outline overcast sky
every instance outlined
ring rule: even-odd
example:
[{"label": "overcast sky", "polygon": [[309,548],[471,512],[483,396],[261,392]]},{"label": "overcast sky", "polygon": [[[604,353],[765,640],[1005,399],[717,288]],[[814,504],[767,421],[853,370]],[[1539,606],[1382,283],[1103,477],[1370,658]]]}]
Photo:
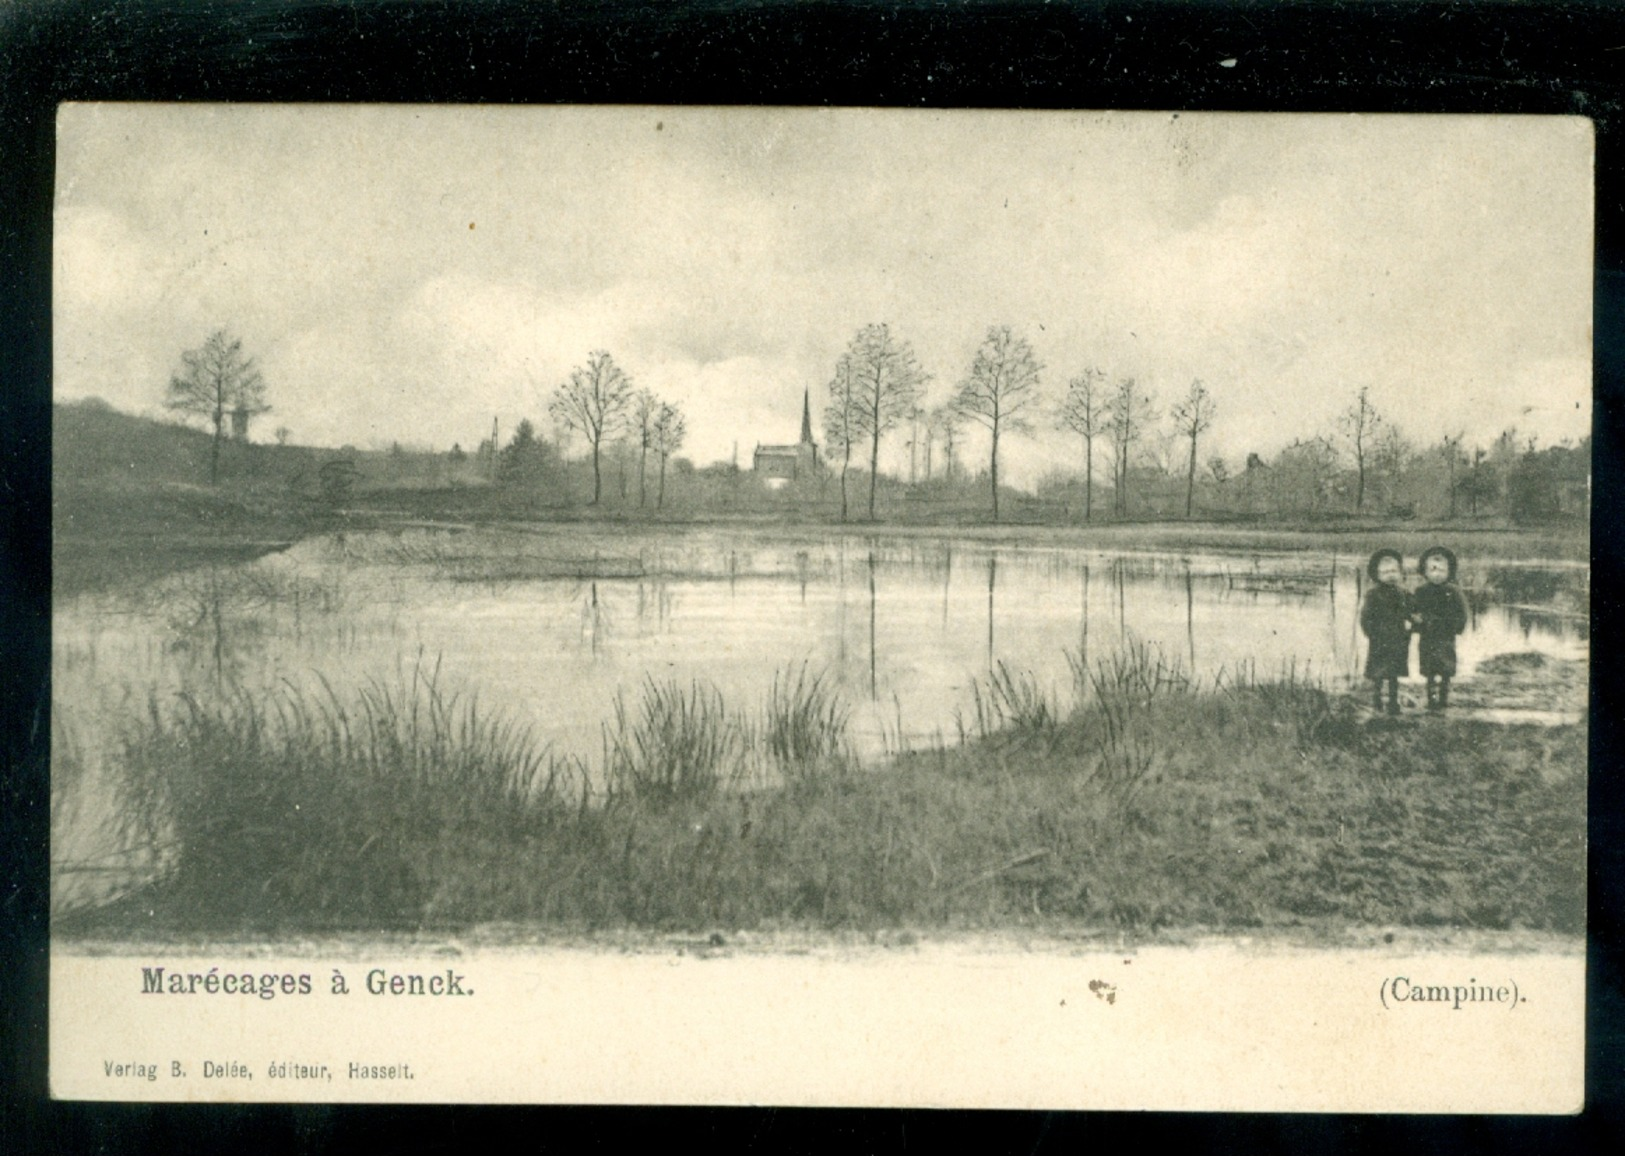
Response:
[{"label": "overcast sky", "polygon": [[[58,117],[54,392],[61,401],[95,394],[121,409],[156,415],[181,352],[225,326],[259,359],[274,411],[257,422],[256,439],[286,425],[297,443],[474,447],[498,416],[505,436],[526,415],[548,430],[548,395],[593,349],[606,348],[637,383],[687,409],[690,454],[700,464],[796,437],[803,387],[811,387],[816,420],[838,354],[862,324],[885,321],[919,353],[933,402],[952,392],[989,324],[1009,324],[1034,345],[1051,401],[1087,365],[1146,383],[1164,411],[1199,377],[1219,403],[1207,453],[1270,455],[1291,438],[1329,431],[1362,383],[1382,413],[1424,443],[1457,429],[1482,442],[1511,424],[1548,442],[1590,430],[1592,134],[1579,119],[733,109],[64,105]],[[1012,483],[1079,455],[1043,414],[1034,437],[1006,444]],[[889,461],[907,462],[896,436]]]}]

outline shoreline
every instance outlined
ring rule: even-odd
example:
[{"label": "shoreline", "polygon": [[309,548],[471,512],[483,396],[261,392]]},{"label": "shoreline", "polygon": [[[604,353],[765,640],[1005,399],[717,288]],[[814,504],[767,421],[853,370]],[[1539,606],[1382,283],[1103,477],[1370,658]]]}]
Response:
[{"label": "shoreline", "polygon": [[[89,943],[320,941],[368,930],[386,941],[447,938],[626,940],[647,946],[687,930],[711,931],[693,952],[786,939],[861,943],[894,931],[900,947],[924,939],[988,936],[1164,944],[1200,935],[1325,943],[1328,931],[1502,932],[1515,940],[1583,937],[1584,885],[1572,859],[1583,849],[1586,724],[1499,724],[1465,716],[1410,713],[1398,722],[1361,713],[1352,698],[1286,682],[1207,692],[1139,693],[1141,670],[1124,670],[1124,686],[1069,714],[1033,711],[951,748],[903,753],[870,768],[841,758],[838,743],[802,735],[795,751],[827,754],[787,768],[785,784],[741,793],[696,768],[679,781],[653,780],[663,756],[646,750],[651,767],[622,770],[614,795],[592,808],[568,795],[515,801],[490,780],[526,756],[477,747],[447,757],[480,777],[454,787],[432,771],[400,783],[428,812],[364,862],[352,839],[377,815],[371,750],[326,753],[318,736],[272,740],[232,713],[153,723],[140,769],[227,795],[184,823],[193,832],[175,872],[105,902],[60,913],[52,935]],[[233,798],[231,784],[257,784],[257,772],[298,767],[305,773],[266,800]],[[389,741],[400,715],[365,725],[380,753],[440,752],[439,739]],[[301,845],[266,844],[254,835],[284,828],[288,800],[304,803]],[[669,727],[673,755],[714,725]],[[348,902],[329,888],[342,880],[365,896]],[[1551,687],[1577,695],[1577,669]],[[440,815],[461,837],[441,833]]]},{"label": "shoreline", "polygon": [[243,563],[327,534],[444,530],[448,532],[508,531],[615,538],[645,535],[740,534],[796,539],[883,537],[900,540],[960,540],[982,544],[1106,551],[1151,552],[1205,551],[1286,555],[1306,551],[1346,552],[1357,558],[1388,544],[1417,550],[1441,539],[1457,545],[1459,555],[1511,566],[1590,568],[1589,528],[1534,529],[1412,525],[1338,529],[1174,521],[1152,521],[1084,526],[1051,524],[932,524],[907,522],[837,523],[751,517],[672,520],[542,518],[521,520],[495,516],[474,520],[438,520],[414,514],[356,511],[343,518],[297,525],[282,517],[248,520],[230,531],[214,532],[201,528],[181,532],[137,526],[128,531],[64,532],[58,519],[51,544],[54,594],[68,596],[138,578],[146,580],[199,565]]}]

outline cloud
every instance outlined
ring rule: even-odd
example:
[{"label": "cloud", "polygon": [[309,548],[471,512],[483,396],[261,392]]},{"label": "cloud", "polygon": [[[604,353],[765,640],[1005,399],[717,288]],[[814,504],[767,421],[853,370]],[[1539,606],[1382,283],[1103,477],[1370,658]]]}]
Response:
[{"label": "cloud", "polygon": [[[1007,322],[1034,343],[1052,397],[1085,365],[1136,376],[1167,402],[1200,376],[1220,403],[1213,448],[1239,456],[1330,425],[1359,384],[1427,440],[1466,405],[1571,427],[1575,392],[1589,418],[1589,140],[1565,122],[1481,119],[659,109],[446,110],[300,106],[70,106],[59,127],[57,393],[100,393],[119,406],[154,406],[178,355],[218,326],[232,327],[261,358],[279,417],[300,439],[468,444],[486,434],[492,417],[542,419],[550,390],[594,349],[608,349],[639,384],[685,403],[697,459],[794,437],[804,387],[819,397],[840,351],[860,326],[882,320],[915,346],[937,401],[951,393],[988,325]],[[1072,454],[1059,434],[1012,444],[1012,479]]]}]

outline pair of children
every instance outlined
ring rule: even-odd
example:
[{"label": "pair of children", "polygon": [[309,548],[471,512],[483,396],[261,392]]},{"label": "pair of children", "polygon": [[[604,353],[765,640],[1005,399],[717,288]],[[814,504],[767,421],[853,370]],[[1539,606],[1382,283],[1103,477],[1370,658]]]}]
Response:
[{"label": "pair of children", "polygon": [[1398,678],[1409,674],[1409,644],[1412,633],[1418,636],[1419,671],[1426,678],[1428,710],[1440,711],[1448,705],[1450,680],[1456,673],[1455,638],[1467,627],[1467,605],[1455,581],[1457,562],[1453,552],[1439,545],[1424,551],[1417,564],[1424,583],[1412,594],[1403,588],[1403,559],[1397,551],[1383,548],[1372,555],[1367,572],[1375,583],[1363,603],[1359,621],[1369,643],[1365,675],[1375,683],[1375,707],[1380,713],[1386,688],[1388,714],[1398,715]]}]

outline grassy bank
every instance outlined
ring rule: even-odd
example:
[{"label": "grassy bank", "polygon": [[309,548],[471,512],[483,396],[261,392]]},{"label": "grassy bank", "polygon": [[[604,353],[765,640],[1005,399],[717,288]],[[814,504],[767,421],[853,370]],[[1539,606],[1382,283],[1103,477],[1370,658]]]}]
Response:
[{"label": "grassy bank", "polygon": [[1078,670],[1078,704],[1058,705],[1020,675],[1003,671],[979,689],[960,744],[865,767],[850,756],[842,705],[812,673],[786,673],[756,706],[726,706],[714,688],[651,683],[612,709],[596,785],[581,762],[543,750],[525,730],[416,678],[397,689],[156,705],[128,727],[121,755],[127,839],[163,850],[159,879],[110,906],[62,918],[60,930],[102,935],[445,929],[498,920],[558,929],[989,928],[1053,922],[1147,934],[1162,928],[1279,929],[1346,924],[1581,932],[1584,922],[1585,728],[1514,726],[1451,718],[1366,722],[1350,700],[1289,679],[1198,689],[1152,654],[1134,649]]}]

